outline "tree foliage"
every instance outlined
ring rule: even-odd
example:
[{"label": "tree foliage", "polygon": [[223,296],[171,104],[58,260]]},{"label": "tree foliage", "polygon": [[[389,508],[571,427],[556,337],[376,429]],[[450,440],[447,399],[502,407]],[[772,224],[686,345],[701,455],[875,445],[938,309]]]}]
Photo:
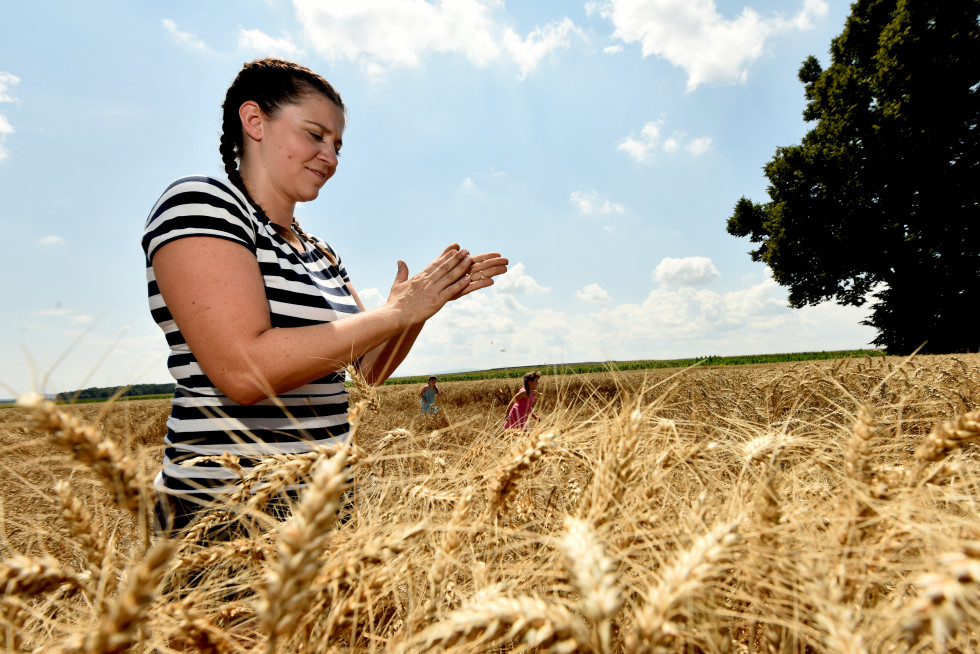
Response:
[{"label": "tree foliage", "polygon": [[980,301],[980,240],[977,233],[980,154],[978,147],[978,86],[980,82],[980,0],[856,0],[842,33],[833,40],[827,70],[811,55],[798,70],[807,101],[803,119],[815,124],[798,145],[780,148],[764,168],[770,201],[762,204],[741,198],[727,224],[728,232],[760,245],[749,254],[771,267],[775,281],[789,288],[789,305],[799,307],[834,299],[840,304],[859,306],[874,298],[867,324],[879,331],[873,343],[893,353],[908,353],[924,343],[928,352],[977,351],[980,335],[972,317]]}]

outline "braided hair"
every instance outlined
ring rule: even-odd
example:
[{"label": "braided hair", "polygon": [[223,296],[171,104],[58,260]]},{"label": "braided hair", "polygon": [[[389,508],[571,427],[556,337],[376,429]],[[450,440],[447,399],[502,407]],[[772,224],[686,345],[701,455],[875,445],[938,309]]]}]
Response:
[{"label": "braided hair", "polygon": [[[265,58],[246,63],[228,89],[222,107],[223,111],[222,128],[219,150],[228,178],[245,196],[265,220],[284,236],[289,232],[269,219],[259,204],[255,202],[246,187],[239,168],[239,163],[244,153],[244,134],[239,113],[240,106],[247,101],[254,101],[267,116],[274,117],[284,106],[296,103],[306,95],[319,94],[331,101],[344,112],[345,107],[339,94],[330,83],[309,69],[289,61],[273,58]],[[327,257],[331,264],[337,264],[335,256],[319,241],[315,240],[303,231],[294,217],[291,226],[300,236]]]}]

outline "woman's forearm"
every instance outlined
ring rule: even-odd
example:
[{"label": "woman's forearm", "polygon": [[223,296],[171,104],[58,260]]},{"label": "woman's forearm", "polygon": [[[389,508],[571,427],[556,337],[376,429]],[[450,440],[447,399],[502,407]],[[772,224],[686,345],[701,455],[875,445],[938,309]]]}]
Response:
[{"label": "woman's forearm", "polygon": [[[284,329],[271,328],[242,343],[237,357],[233,353],[209,364],[201,360],[202,367],[214,384],[228,397],[241,404],[252,404],[268,397],[287,392],[340,370],[375,350],[384,351],[386,344],[396,340],[399,335],[412,332],[401,327],[395,313],[383,307],[329,323]],[[221,369],[213,369],[217,364]]]}]

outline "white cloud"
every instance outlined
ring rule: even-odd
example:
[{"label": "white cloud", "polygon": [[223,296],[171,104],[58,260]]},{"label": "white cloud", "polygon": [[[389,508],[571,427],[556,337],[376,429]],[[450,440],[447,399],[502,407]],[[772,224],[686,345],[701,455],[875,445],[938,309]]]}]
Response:
[{"label": "white cloud", "polygon": [[16,76],[10,73],[0,71],[0,102],[18,102],[17,98],[8,94],[11,87],[19,83],[20,79]]},{"label": "white cloud", "polygon": [[461,184],[461,189],[468,191],[474,191],[478,190],[475,182],[470,177],[466,177]]},{"label": "white cloud", "polygon": [[687,90],[692,91],[703,83],[726,84],[745,82],[751,64],[764,53],[767,40],[776,34],[811,28],[812,18],[825,16],[829,10],[826,0],[806,0],[801,10],[789,19],[777,14],[766,18],[746,6],[736,18],[729,19],[719,13],[714,0],[610,0],[602,15],[611,19],[615,28],[613,36],[627,43],[640,43],[643,57],[656,55],[687,72]]},{"label": "white cloud", "polygon": [[710,137],[700,137],[684,143],[686,135],[682,132],[678,131],[668,136],[663,135],[664,120],[661,118],[647,123],[642,127],[640,135],[636,137],[632,134],[618,143],[617,149],[626,153],[637,162],[646,163],[653,160],[654,155],[658,150],[668,154],[673,154],[683,148],[691,154],[697,156],[708,150],[712,142]]},{"label": "white cloud", "polygon": [[573,313],[522,306],[496,285],[487,292],[474,293],[448,306],[431,320],[403,366],[399,368],[398,375],[507,366],[603,360],[662,359],[701,356],[830,350],[866,347],[875,336],[874,330],[859,324],[869,310],[829,304],[795,310],[787,307],[785,290],[769,278],[749,287],[723,294],[689,287],[653,289],[640,304],[622,304],[595,312]]},{"label": "white cloud", "polygon": [[503,7],[503,2],[472,0],[433,3],[422,0],[366,0],[326,3],[319,0],[292,0],[298,18],[308,39],[318,54],[329,60],[345,59],[358,62],[370,77],[379,77],[389,68],[418,66],[424,55],[431,53],[459,53],[478,66],[486,66],[495,61],[507,58],[518,65],[520,80],[536,68],[543,57],[561,47],[567,47],[571,33],[583,34],[568,18],[537,27],[523,38],[494,15],[494,10]]},{"label": "white cloud", "polygon": [[93,321],[93,317],[89,315],[74,315],[70,318],[73,323],[86,324]]},{"label": "white cloud", "polygon": [[712,144],[712,139],[709,137],[700,137],[687,144],[686,148],[688,152],[696,156],[703,154],[709,150]]},{"label": "white cloud", "polygon": [[242,28],[239,35],[239,47],[244,50],[256,52],[267,55],[279,55],[294,56],[298,51],[298,47],[287,37],[277,39],[266,34],[258,29],[247,30]]},{"label": "white cloud", "polygon": [[613,46],[608,46],[603,49],[604,54],[615,54],[623,51],[623,46],[619,45],[611,45]]},{"label": "white cloud", "polygon": [[525,267],[522,261],[510,266],[507,272],[496,278],[494,288],[501,292],[524,294],[544,293],[551,291],[550,287],[543,287],[529,275],[525,274]]},{"label": "white cloud", "polygon": [[180,45],[195,50],[206,50],[206,45],[192,33],[179,30],[173,20],[169,19],[162,19],[162,25],[174,41]]},{"label": "white cloud", "polygon": [[63,243],[65,241],[62,237],[54,235],[46,235],[40,239],[40,243],[44,245],[50,245]]},{"label": "white cloud", "polygon": [[[16,76],[12,74],[0,71],[0,102],[18,102],[17,98],[9,94],[9,88],[19,83],[20,79]],[[15,130],[6,117],[0,113],[0,161],[9,156],[4,147],[4,142],[7,136],[14,133]]]},{"label": "white cloud", "polygon": [[593,190],[588,192],[578,191],[573,191],[570,196],[570,201],[577,206],[580,212],[587,215],[595,213],[602,214],[617,213],[621,214],[626,211],[626,207],[619,203],[611,202],[607,199],[601,198],[597,191]]},{"label": "white cloud", "polygon": [[374,308],[383,305],[386,301],[386,296],[382,294],[379,290],[373,287],[371,287],[357,291],[358,296],[367,309]]},{"label": "white cloud", "polygon": [[599,304],[609,302],[611,299],[609,293],[598,284],[592,283],[575,292],[575,296],[578,300],[589,303],[595,303]]},{"label": "white cloud", "polygon": [[519,68],[518,80],[526,79],[527,74],[535,69],[542,58],[560,47],[565,48],[569,47],[569,34],[574,33],[584,38],[582,31],[574,25],[570,19],[565,18],[560,22],[551,23],[543,27],[537,27],[527,37],[523,39],[511,29],[506,29],[503,36],[503,45],[517,64]]},{"label": "white cloud", "polygon": [[675,288],[701,286],[711,283],[719,278],[720,274],[710,258],[695,256],[694,257],[674,258],[668,257],[663,259],[654,270],[652,276],[653,280],[660,283],[667,288]]}]

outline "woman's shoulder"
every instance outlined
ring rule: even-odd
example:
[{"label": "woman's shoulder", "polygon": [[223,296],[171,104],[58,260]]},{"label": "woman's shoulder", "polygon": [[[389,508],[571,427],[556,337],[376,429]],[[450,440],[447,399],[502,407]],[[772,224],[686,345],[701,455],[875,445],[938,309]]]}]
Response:
[{"label": "woman's shoulder", "polygon": [[193,193],[210,195],[234,201],[244,208],[246,201],[240,190],[235,187],[229,180],[216,178],[206,175],[187,175],[179,178],[170,183],[161,195],[161,200],[186,193]]},{"label": "woman's shoulder", "polygon": [[[188,213],[197,214],[201,211],[210,214],[223,215],[232,220],[247,225],[256,222],[255,211],[242,192],[226,179],[221,179],[205,175],[189,175],[177,179],[170,183],[159,197],[150,213],[149,222],[163,215],[180,215]],[[255,229],[253,224],[249,229]]]}]

